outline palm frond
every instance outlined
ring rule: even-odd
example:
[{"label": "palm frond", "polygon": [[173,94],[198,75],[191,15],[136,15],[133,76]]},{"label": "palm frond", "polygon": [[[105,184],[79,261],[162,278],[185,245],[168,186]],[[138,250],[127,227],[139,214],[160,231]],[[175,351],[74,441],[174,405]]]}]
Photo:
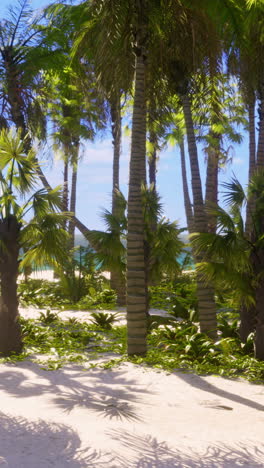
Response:
[{"label": "palm frond", "polygon": [[223,193],[225,202],[231,207],[236,207],[240,208],[246,200],[246,195],[243,188],[241,184],[235,176],[234,175],[230,182],[226,182],[221,185],[226,189]]}]

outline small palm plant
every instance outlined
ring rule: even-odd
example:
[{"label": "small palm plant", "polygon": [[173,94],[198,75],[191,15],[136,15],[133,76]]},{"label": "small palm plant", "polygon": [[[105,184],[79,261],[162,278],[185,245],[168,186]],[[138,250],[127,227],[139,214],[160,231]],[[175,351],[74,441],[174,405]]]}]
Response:
[{"label": "small palm plant", "polygon": [[[254,331],[255,335],[255,356],[264,361],[264,312],[263,308],[264,292],[264,173],[260,171],[253,176],[248,188],[247,196],[238,180],[234,177],[230,183],[223,184],[226,189],[225,198],[228,205],[228,212],[218,206],[211,209],[216,217],[217,221],[217,233],[201,233],[192,235],[192,243],[197,252],[204,252],[204,261],[198,267],[207,280],[216,282],[218,287],[230,291],[237,299],[240,306],[241,319],[240,332],[242,340],[246,342],[247,336]],[[246,236],[242,213],[244,204],[252,200],[252,210],[250,214],[252,221],[252,231],[250,237]]]},{"label": "small palm plant", "polygon": [[[0,354],[5,355],[20,352],[22,348],[21,330],[18,320],[18,308],[17,279],[19,270],[30,264],[38,267],[48,263],[53,265],[65,255],[64,247],[67,235],[61,226],[66,215],[59,212],[61,201],[59,188],[47,192],[43,189],[36,191],[37,171],[35,154],[32,149],[25,154],[25,143],[21,138],[21,131],[16,132],[12,130],[2,130],[0,134],[0,268],[1,290],[0,319]],[[32,217],[28,219],[31,211]],[[27,194],[29,198],[25,201]]]},{"label": "small palm plant", "polygon": [[[142,187],[141,191],[144,216],[144,226],[145,252],[148,284],[154,283],[160,280],[164,274],[175,275],[181,269],[177,259],[183,248],[183,244],[179,237],[181,232],[176,222],[171,222],[162,216],[162,206],[159,197],[152,185],[150,188]],[[107,231],[91,231],[87,236],[96,250],[96,259],[102,270],[114,271],[119,275],[125,288],[126,252],[127,220],[126,213],[127,203],[122,193],[116,190],[117,207],[114,214],[105,209],[101,215],[107,227]]]}]

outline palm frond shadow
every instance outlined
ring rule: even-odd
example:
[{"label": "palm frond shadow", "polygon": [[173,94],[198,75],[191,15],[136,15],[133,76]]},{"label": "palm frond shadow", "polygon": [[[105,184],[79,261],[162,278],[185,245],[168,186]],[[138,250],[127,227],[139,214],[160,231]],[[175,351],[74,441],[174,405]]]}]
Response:
[{"label": "palm frond shadow", "polygon": [[77,433],[66,425],[42,420],[32,421],[22,417],[16,417],[0,412],[0,433],[1,447],[0,466],[18,466],[22,467],[31,466],[56,466],[62,468],[70,468],[95,467],[113,466],[111,464],[113,457],[110,453],[98,451],[89,447],[85,448],[81,448],[81,441]]},{"label": "palm frond shadow", "polygon": [[[140,396],[145,395],[147,390],[143,387],[139,387],[139,382],[122,375],[123,371],[117,368],[110,373],[95,369],[89,372],[89,381],[85,381],[85,372],[79,370],[77,366],[74,373],[68,374],[66,370],[62,369],[55,371],[48,372],[41,369],[37,364],[21,363],[19,369],[10,367],[9,371],[2,371],[0,374],[0,392],[4,392],[18,398],[24,398],[46,394],[51,395],[51,402],[58,407],[67,413],[69,413],[77,407],[97,412],[104,418],[119,420],[140,421],[141,419],[138,413],[141,400]],[[23,367],[32,371],[40,377],[40,382],[36,383],[34,378],[34,382],[23,373]]]},{"label": "palm frond shadow", "polygon": [[[231,468],[247,466],[251,468],[259,468],[263,467],[264,451],[264,444],[256,446],[256,441],[249,441],[238,443],[229,444],[219,443],[212,443],[205,449],[196,450],[191,446],[181,446],[181,448],[170,448],[166,441],[160,441],[155,437],[148,434],[136,434],[131,432],[120,430],[112,430],[107,433],[112,439],[120,441],[122,445],[126,448],[126,460],[119,459],[119,467],[130,466],[134,468]],[[131,459],[128,453],[131,451]],[[135,454],[137,454],[137,458],[135,460]]]},{"label": "palm frond shadow", "polygon": [[113,420],[117,420],[140,421],[141,419],[137,414],[137,408],[128,402],[118,398],[104,395],[94,396],[89,396],[81,394],[64,393],[59,397],[54,399],[53,402],[55,402],[57,406],[64,410],[65,412],[70,413],[75,407],[79,407],[88,409],[97,412],[101,416],[108,419]]}]

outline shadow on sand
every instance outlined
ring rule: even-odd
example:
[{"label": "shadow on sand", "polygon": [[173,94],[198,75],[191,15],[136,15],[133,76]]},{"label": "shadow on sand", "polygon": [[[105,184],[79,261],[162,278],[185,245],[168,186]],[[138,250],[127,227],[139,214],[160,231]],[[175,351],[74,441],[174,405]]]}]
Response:
[{"label": "shadow on sand", "polygon": [[[112,430],[106,434],[116,440],[120,441],[127,453],[126,460],[120,459],[115,466],[117,467],[142,468],[234,468],[238,467],[259,468],[263,468],[264,464],[264,445],[258,446],[254,442],[248,441],[244,444],[237,444],[235,443],[231,445],[218,443],[209,445],[206,450],[197,451],[191,447],[181,447],[179,443],[179,449],[174,449],[169,447],[166,442],[160,442],[155,438],[149,435],[135,434],[131,432],[116,430]],[[131,457],[127,454],[131,452]]]},{"label": "shadow on sand", "polygon": [[[77,366],[71,366],[69,373],[66,367],[57,371],[46,371],[42,369],[36,364],[25,362],[19,364],[19,368],[10,366],[10,370],[0,372],[0,390],[17,398],[23,398],[36,397],[45,394],[49,394],[51,402],[64,411],[69,413],[77,407],[94,411],[104,418],[120,420],[140,421],[141,417],[138,404],[141,400],[140,395],[149,393],[138,381],[131,379],[125,375],[121,375],[125,372],[119,368],[112,372],[98,369],[89,369],[89,380],[85,379],[86,372],[82,370]],[[29,377],[27,373],[22,371],[31,371],[39,378],[37,380],[34,375]]]},{"label": "shadow on sand", "polygon": [[51,467],[62,468],[67,468],[102,467],[111,466],[112,460],[111,454],[103,453],[90,448],[82,449],[80,439],[77,433],[67,426],[63,424],[49,423],[42,420],[33,421],[29,421],[25,418],[10,416],[0,412],[0,468],[47,468]]}]

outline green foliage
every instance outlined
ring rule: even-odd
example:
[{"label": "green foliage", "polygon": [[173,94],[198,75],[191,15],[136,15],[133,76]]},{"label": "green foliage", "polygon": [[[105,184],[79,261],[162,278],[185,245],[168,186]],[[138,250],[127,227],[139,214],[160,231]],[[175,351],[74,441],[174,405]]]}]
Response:
[{"label": "green foliage", "polygon": [[89,276],[84,277],[84,294],[79,301],[72,303],[72,298],[69,294],[65,294],[65,283],[58,281],[51,282],[43,280],[37,280],[31,279],[26,282],[19,282],[18,289],[20,304],[25,307],[30,306],[34,306],[40,308],[45,308],[47,307],[61,309],[90,310],[88,309],[113,309],[116,305],[116,293],[108,287],[108,283],[100,278],[97,283],[96,279]]},{"label": "green foliage", "polygon": [[162,309],[167,311],[176,317],[188,319],[191,311],[197,311],[196,283],[193,274],[186,274],[178,277],[173,281],[166,281],[165,279],[157,286],[150,286],[150,304],[152,308]]},{"label": "green foliage", "polygon": [[[106,327],[103,319],[102,324],[93,324],[77,321],[75,318],[63,321],[58,317],[50,323],[43,321],[41,317],[37,320],[20,318],[24,342],[24,352],[19,356],[12,356],[6,360],[10,362],[18,362],[26,358],[30,358],[40,363],[42,367],[48,370],[55,370],[70,362],[81,363],[85,364],[85,368],[99,367],[109,369],[125,361],[130,361],[136,364],[146,365],[171,372],[177,370],[185,372],[195,372],[199,374],[214,374],[232,377],[242,377],[255,382],[264,382],[264,363],[255,359],[253,355],[253,336],[249,336],[246,344],[242,345],[237,337],[226,337],[220,336],[216,344],[204,334],[199,332],[198,325],[188,321],[177,321],[164,325],[159,324],[155,329],[150,330],[148,337],[149,350],[146,357],[129,357],[125,354],[126,350],[126,326]],[[106,359],[103,363],[95,361],[99,354],[110,353],[116,353],[116,358]]]},{"label": "green foliage", "polygon": [[223,338],[234,338],[238,339],[239,337],[239,317],[237,313],[227,312],[221,312],[217,314],[218,328],[219,332],[220,331],[222,339]]},{"label": "green foliage", "polygon": [[40,317],[39,315],[39,320],[44,324],[49,324],[47,325],[58,322],[58,314],[56,313],[50,312],[52,311],[48,309],[46,312],[46,313],[41,312]]},{"label": "green foliage", "polygon": [[[176,222],[171,222],[162,216],[162,205],[159,197],[153,187],[147,188],[142,186],[141,190],[144,215],[144,230],[146,251],[148,251],[149,279],[153,282],[159,281],[165,274],[173,278],[180,272],[180,265],[177,259],[183,249],[183,244],[180,238],[181,229],[179,229]],[[116,200],[117,206],[115,214],[110,213],[107,209],[103,211],[102,216],[107,228],[107,232],[99,231],[91,231],[87,234],[87,238],[96,249],[96,258],[101,270],[116,271],[121,275],[125,275],[126,261],[126,246],[127,224],[126,213],[127,203],[122,193],[116,190]]]},{"label": "green foliage", "polygon": [[91,315],[93,318],[93,319],[92,323],[99,327],[103,329],[111,329],[114,322],[117,320],[118,314],[114,314],[99,312],[91,313]]}]

